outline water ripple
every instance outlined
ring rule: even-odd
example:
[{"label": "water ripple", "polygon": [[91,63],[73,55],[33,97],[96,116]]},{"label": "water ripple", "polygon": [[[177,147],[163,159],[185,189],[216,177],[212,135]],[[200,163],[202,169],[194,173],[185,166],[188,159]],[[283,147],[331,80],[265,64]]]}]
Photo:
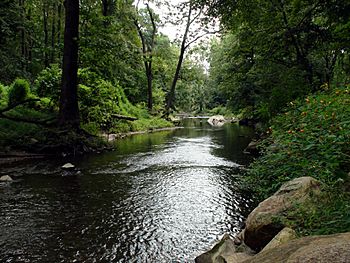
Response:
[{"label": "water ripple", "polygon": [[[149,146],[149,140],[142,141],[146,146],[136,146],[144,151],[128,149],[125,155],[121,151],[98,156],[78,164],[82,173],[76,177],[66,178],[60,176],[60,172],[54,162],[33,164],[30,169],[22,168],[21,173],[26,174],[22,179],[10,185],[0,185],[0,262],[172,262],[193,262],[194,257],[210,247],[225,233],[236,234],[251,206],[251,199],[240,190],[240,164],[217,153],[228,149],[221,142],[225,134],[206,128],[195,131],[195,136],[184,136],[183,131],[176,135],[157,142],[153,148]],[[1,173],[16,173],[15,167]]]}]

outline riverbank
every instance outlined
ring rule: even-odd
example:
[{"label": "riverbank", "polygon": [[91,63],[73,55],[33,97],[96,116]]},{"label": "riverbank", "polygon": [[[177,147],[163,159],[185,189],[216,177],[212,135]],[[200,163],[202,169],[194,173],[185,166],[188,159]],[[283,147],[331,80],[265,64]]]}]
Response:
[{"label": "riverbank", "polygon": [[290,215],[290,223],[300,235],[335,234],[336,233],[350,231],[350,219],[349,210],[347,205],[350,200],[349,194],[350,164],[350,90],[346,87],[317,93],[289,103],[288,108],[272,120],[268,131],[270,136],[262,141],[259,146],[263,155],[251,164],[247,177],[247,185],[251,186],[260,201],[272,195],[284,183],[295,178],[306,176],[314,177],[321,182],[325,193],[324,198],[315,201],[312,207],[300,207],[296,213]]},{"label": "riverbank", "polygon": [[107,135],[99,130],[85,129],[86,125],[82,125],[81,130],[63,130],[56,127],[46,127],[30,123],[17,122],[0,118],[0,144],[1,148],[0,155],[0,162],[4,162],[32,158],[38,158],[41,156],[48,156],[57,155],[55,156],[81,155],[87,153],[106,151],[114,148],[112,141],[136,134],[147,133],[174,129],[178,129],[170,122],[157,118],[151,118],[147,119],[142,119],[134,121],[124,121],[121,127],[113,129],[111,133]]},{"label": "riverbank", "polygon": [[[251,164],[245,177],[245,185],[252,191],[261,203],[246,220],[246,228],[250,226],[252,221],[251,217],[257,217],[256,212],[264,206],[271,196],[275,196],[274,202],[270,206],[270,211],[277,211],[281,204],[285,205],[287,203],[276,200],[283,194],[289,193],[295,189],[295,184],[277,194],[273,195],[278,189],[288,182],[301,177],[315,178],[318,183],[319,194],[308,194],[308,201],[300,203],[300,198],[292,198],[288,209],[284,209],[283,213],[277,214],[270,218],[272,224],[254,234],[252,239],[252,230],[243,238],[255,252],[259,252],[284,226],[294,230],[295,236],[300,237],[318,235],[327,235],[350,232],[350,216],[349,211],[350,193],[350,88],[344,87],[333,90],[323,91],[289,103],[288,107],[281,113],[271,120],[267,133],[269,136],[259,142],[258,146],[261,156]],[[266,221],[266,210],[256,222]],[[217,248],[211,251],[216,258]],[[267,232],[272,235],[266,239]],[[265,262],[252,260],[248,262]],[[242,235],[235,238],[242,239]],[[258,242],[264,242],[263,246]],[[202,261],[206,262],[217,262],[215,261]],[[257,260],[262,260],[258,256]]]}]

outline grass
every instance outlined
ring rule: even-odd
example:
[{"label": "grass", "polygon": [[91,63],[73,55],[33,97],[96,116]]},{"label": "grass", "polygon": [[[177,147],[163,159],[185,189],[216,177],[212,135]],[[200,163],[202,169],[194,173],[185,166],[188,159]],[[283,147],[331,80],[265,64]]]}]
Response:
[{"label": "grass", "polygon": [[337,188],[333,187],[329,189],[324,189],[320,197],[315,197],[308,203],[294,207],[295,209],[290,210],[284,220],[286,225],[296,230],[300,236],[317,235],[323,235],[347,232],[350,231],[350,196],[348,192],[344,192],[341,187]]}]

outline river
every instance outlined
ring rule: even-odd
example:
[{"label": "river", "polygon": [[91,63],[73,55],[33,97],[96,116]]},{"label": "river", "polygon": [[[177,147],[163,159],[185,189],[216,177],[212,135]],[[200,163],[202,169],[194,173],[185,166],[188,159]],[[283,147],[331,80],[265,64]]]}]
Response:
[{"label": "river", "polygon": [[[89,155],[79,159],[67,160],[37,160],[0,168],[0,175],[6,174],[17,178],[13,183],[0,183],[0,262],[145,262],[192,262],[196,256],[208,249],[226,233],[234,234],[239,231],[241,225],[253,205],[250,195],[241,190],[241,166],[250,163],[249,157],[243,154],[243,150],[248,144],[253,133],[251,129],[233,124],[227,124],[220,128],[211,128],[204,119],[188,119],[184,121],[184,129],[134,136],[118,141],[116,151],[100,154]],[[69,160],[77,166],[81,173],[74,176],[63,176],[60,166]]]}]

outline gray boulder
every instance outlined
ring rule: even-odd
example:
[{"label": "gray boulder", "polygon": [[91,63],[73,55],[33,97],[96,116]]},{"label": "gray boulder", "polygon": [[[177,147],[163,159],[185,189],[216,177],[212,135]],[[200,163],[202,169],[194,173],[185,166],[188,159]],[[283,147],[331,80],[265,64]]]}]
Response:
[{"label": "gray boulder", "polygon": [[271,249],[266,250],[247,260],[243,263],[314,263],[345,263],[350,262],[350,232],[346,233],[324,236],[314,236],[306,237],[290,241]]},{"label": "gray boulder", "polygon": [[215,115],[217,116],[213,116],[209,118],[207,122],[212,126],[216,127],[220,127],[224,125],[227,121],[224,116],[220,115]]},{"label": "gray boulder", "polygon": [[225,234],[221,241],[217,244],[209,251],[197,257],[195,260],[196,263],[239,263],[244,261],[251,257],[252,256],[244,251],[241,252],[237,251],[234,241],[234,240],[231,239],[229,235]]},{"label": "gray boulder", "polygon": [[282,185],[280,189],[272,196],[260,203],[249,215],[246,221],[246,225],[244,233],[244,243],[257,252],[262,250],[285,226],[279,220],[287,210],[293,209],[294,205],[303,203],[309,200],[311,195],[319,193],[320,189],[320,183],[315,179],[311,177],[301,177],[290,181]]}]

